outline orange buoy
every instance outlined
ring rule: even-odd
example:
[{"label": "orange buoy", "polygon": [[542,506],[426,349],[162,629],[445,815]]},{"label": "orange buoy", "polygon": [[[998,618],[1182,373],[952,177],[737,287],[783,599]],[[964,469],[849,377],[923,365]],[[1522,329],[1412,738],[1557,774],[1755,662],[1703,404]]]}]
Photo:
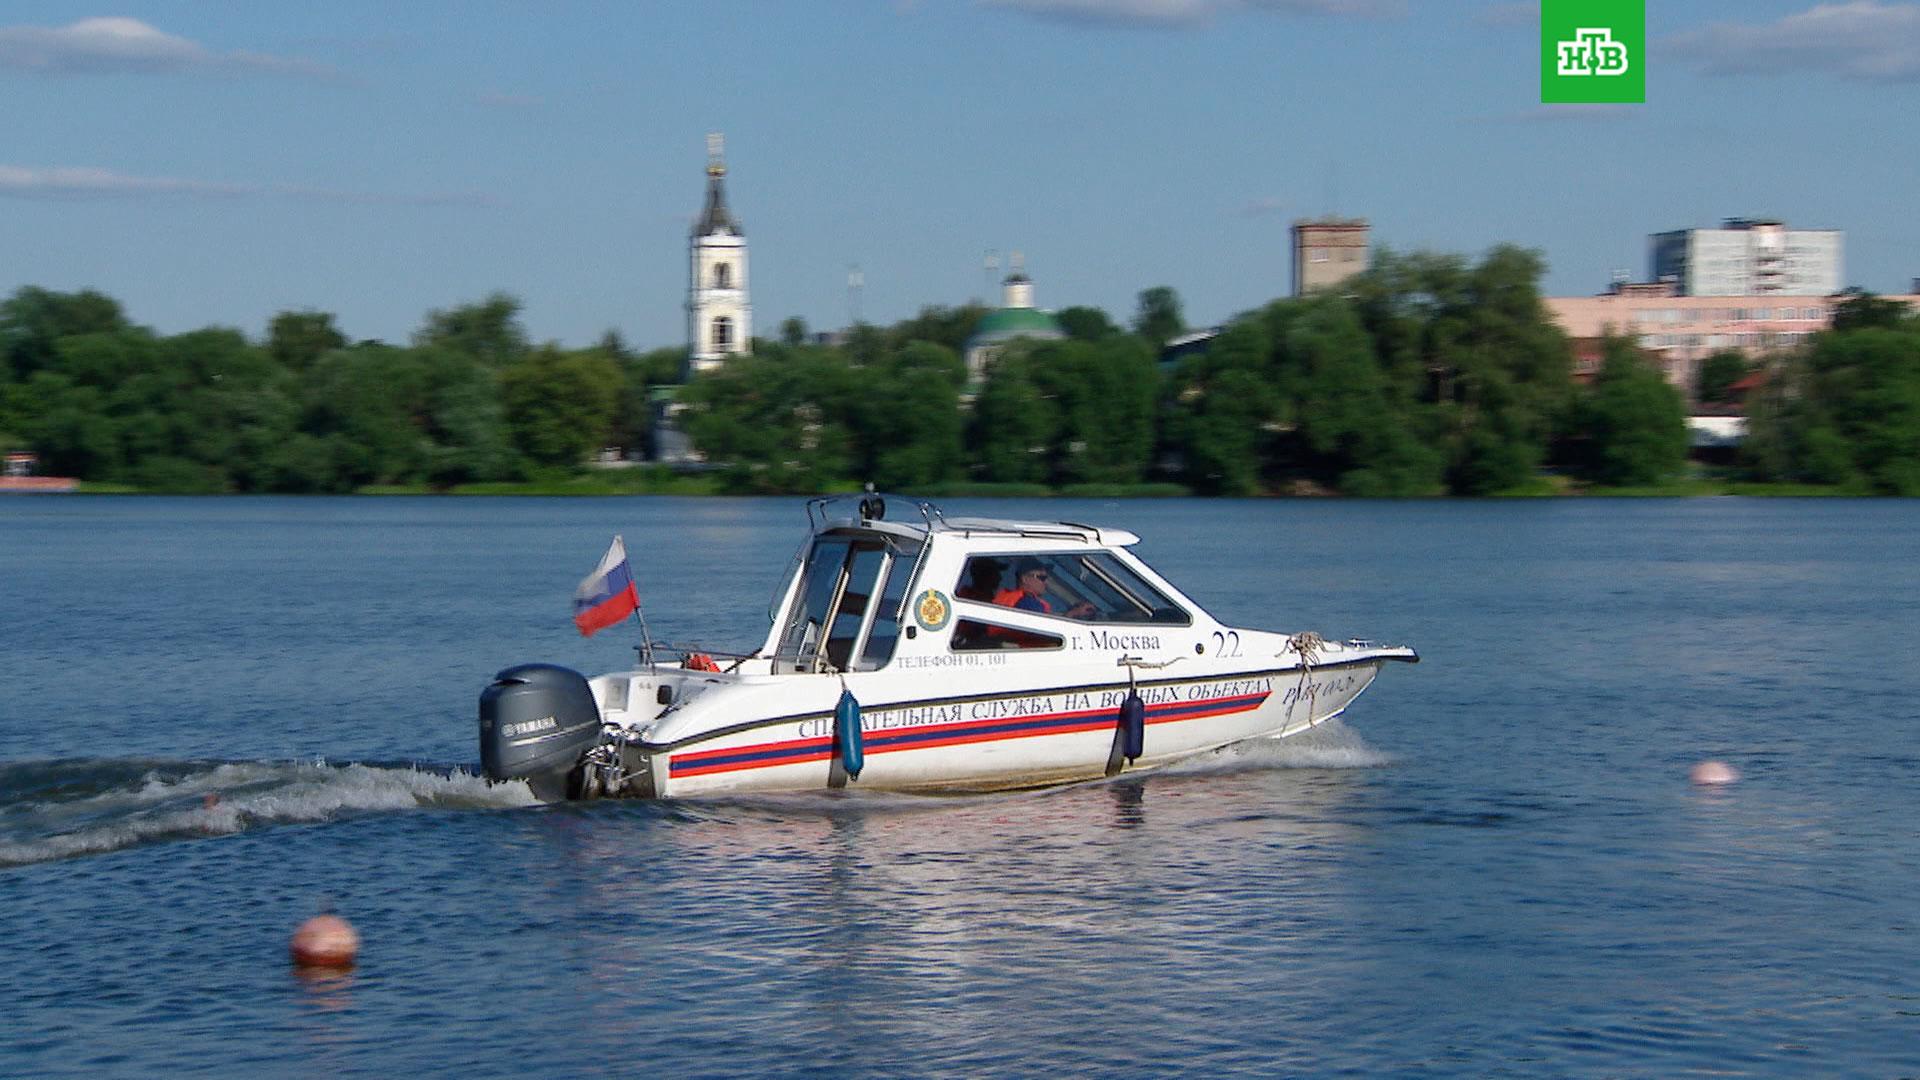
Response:
[{"label": "orange buoy", "polygon": [[349,968],[354,965],[359,945],[359,935],[345,920],[330,914],[322,914],[306,921],[296,930],[290,942],[290,953],[294,963],[302,968]]},{"label": "orange buoy", "polygon": [[1726,763],[1715,760],[1707,760],[1694,765],[1690,771],[1690,781],[1696,785],[1705,786],[1719,786],[1735,783],[1740,777],[1738,771]]}]

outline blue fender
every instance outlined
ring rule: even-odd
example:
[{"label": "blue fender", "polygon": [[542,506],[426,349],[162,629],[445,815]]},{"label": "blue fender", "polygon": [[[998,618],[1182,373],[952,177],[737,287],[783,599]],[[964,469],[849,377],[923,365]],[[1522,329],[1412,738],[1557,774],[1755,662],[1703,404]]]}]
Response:
[{"label": "blue fender", "polygon": [[1121,708],[1118,721],[1123,755],[1131,762],[1141,756],[1144,748],[1144,704],[1136,692],[1130,691]]},{"label": "blue fender", "polygon": [[864,765],[864,750],[860,706],[849,690],[844,690],[835,708],[834,737],[834,750],[849,778],[857,778]]}]

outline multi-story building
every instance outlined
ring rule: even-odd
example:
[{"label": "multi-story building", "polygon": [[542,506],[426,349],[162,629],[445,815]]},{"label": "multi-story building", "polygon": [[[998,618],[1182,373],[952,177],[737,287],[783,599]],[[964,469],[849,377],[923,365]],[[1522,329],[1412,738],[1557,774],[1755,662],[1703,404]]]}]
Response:
[{"label": "multi-story building", "polygon": [[1292,295],[1297,297],[1315,289],[1327,287],[1366,270],[1369,265],[1369,225],[1365,219],[1328,218],[1295,220],[1291,229],[1293,276]]},{"label": "multi-story building", "polygon": [[1686,229],[1655,234],[1650,237],[1652,282],[1672,282],[1680,295],[1697,297],[1828,296],[1844,288],[1842,230],[1793,230],[1776,220],[1729,218],[1720,229]]},{"label": "multi-story building", "polygon": [[[1564,331],[1575,343],[1575,377],[1589,377],[1599,368],[1598,340],[1608,333],[1633,337],[1660,365],[1670,383],[1691,395],[1699,362],[1714,352],[1734,348],[1756,357],[1796,346],[1830,325],[1833,309],[1846,297],[1834,295],[1804,296],[1796,295],[1682,296],[1673,282],[1650,284],[1617,284],[1606,293],[1587,297],[1548,297],[1542,301]],[[1920,310],[1920,294],[1890,296]]]}]

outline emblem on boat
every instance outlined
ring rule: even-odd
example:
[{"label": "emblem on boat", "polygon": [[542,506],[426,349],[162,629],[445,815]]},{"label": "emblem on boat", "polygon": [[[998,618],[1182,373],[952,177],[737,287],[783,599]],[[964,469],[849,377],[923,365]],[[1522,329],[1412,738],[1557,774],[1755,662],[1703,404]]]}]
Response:
[{"label": "emblem on boat", "polygon": [[951,601],[944,593],[936,589],[924,591],[915,601],[914,608],[917,621],[922,628],[931,631],[937,631],[945,627],[951,616]]}]

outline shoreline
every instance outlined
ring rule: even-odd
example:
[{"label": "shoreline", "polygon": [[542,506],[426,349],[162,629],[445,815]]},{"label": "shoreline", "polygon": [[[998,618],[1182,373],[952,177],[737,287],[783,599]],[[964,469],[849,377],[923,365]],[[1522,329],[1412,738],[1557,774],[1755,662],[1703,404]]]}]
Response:
[{"label": "shoreline", "polygon": [[[720,483],[695,477],[662,484],[606,484],[587,477],[564,481],[500,482],[437,488],[426,485],[370,485],[350,492],[306,493],[147,491],[131,485],[82,481],[70,488],[33,494],[237,497],[262,495],[332,497],[562,497],[593,498],[644,496],[712,497],[805,497],[858,494],[859,486],[833,485],[817,491],[727,491]],[[1443,501],[1592,498],[1898,498],[1834,486],[1689,478],[1658,485],[1613,488],[1575,485],[1554,477],[1542,477],[1536,484],[1483,496],[1433,495],[1389,498],[1382,501],[1436,500]],[[923,498],[1274,499],[1362,499],[1327,490],[1299,491],[1274,490],[1245,496],[1205,496],[1177,484],[1079,485],[1057,488],[1031,484],[962,483],[922,487],[910,493]]]}]

